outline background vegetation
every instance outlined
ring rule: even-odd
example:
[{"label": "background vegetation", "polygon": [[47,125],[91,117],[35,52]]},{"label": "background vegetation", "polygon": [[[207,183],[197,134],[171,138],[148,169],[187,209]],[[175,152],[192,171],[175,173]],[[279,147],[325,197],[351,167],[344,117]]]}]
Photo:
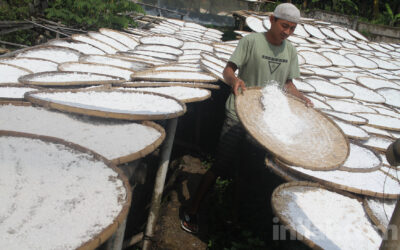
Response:
[{"label": "background vegetation", "polygon": [[[48,19],[52,21],[60,23],[72,28],[77,28],[85,30],[96,30],[101,27],[117,29],[125,28],[130,25],[135,27],[135,23],[131,17],[127,14],[134,13],[144,13],[142,7],[128,0],[36,0],[9,0],[7,1],[0,1],[0,21],[22,21],[40,17]],[[34,44],[43,32],[40,28],[36,28],[12,32],[4,35],[0,30],[0,40],[21,44],[30,45]],[[49,37],[51,34],[47,32]]]},{"label": "background vegetation", "polygon": [[363,21],[376,24],[386,25],[400,27],[400,0],[293,0],[291,1],[279,1],[274,5],[270,4],[266,6],[266,11],[272,11],[279,2],[291,2],[296,5],[301,9],[305,11],[316,10],[322,10],[358,17],[360,21]]}]

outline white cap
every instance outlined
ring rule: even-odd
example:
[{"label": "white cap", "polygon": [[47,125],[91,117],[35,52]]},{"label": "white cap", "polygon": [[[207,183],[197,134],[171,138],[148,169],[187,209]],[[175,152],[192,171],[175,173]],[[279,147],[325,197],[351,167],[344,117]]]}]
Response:
[{"label": "white cap", "polygon": [[298,23],[300,20],[300,12],[298,8],[294,5],[290,3],[281,3],[283,4],[279,4],[275,9],[273,15],[277,18],[286,20],[290,22]]}]

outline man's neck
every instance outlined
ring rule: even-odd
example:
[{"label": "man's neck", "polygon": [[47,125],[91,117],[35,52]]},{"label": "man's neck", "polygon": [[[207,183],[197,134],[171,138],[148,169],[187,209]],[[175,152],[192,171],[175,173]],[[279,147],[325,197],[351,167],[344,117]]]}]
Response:
[{"label": "man's neck", "polygon": [[270,30],[265,33],[265,36],[268,42],[272,44],[272,45],[279,46],[284,42],[279,39],[278,39],[272,34]]}]

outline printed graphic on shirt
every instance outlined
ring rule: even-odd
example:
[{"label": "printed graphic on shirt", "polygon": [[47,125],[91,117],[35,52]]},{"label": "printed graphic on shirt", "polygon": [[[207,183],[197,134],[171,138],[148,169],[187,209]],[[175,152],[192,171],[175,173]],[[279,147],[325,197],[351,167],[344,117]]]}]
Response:
[{"label": "printed graphic on shirt", "polygon": [[271,74],[273,74],[279,67],[282,63],[287,63],[288,61],[287,59],[283,59],[275,58],[264,55],[263,54],[262,58],[268,60],[269,69]]}]

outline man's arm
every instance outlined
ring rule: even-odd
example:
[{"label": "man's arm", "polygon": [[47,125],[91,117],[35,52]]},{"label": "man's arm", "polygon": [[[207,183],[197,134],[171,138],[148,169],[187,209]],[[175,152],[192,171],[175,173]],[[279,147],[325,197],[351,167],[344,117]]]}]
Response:
[{"label": "man's arm", "polygon": [[223,75],[225,82],[232,87],[232,90],[235,96],[239,94],[239,89],[241,89],[243,91],[247,90],[246,89],[244,81],[239,78],[235,76],[235,72],[237,69],[237,65],[231,62],[228,62],[225,68],[224,67]]},{"label": "man's arm", "polygon": [[307,107],[314,107],[314,106],[311,100],[306,97],[300,92],[298,91],[296,87],[293,83],[292,80],[287,80],[287,81],[284,86],[285,90],[289,93],[299,98],[305,102]]}]

